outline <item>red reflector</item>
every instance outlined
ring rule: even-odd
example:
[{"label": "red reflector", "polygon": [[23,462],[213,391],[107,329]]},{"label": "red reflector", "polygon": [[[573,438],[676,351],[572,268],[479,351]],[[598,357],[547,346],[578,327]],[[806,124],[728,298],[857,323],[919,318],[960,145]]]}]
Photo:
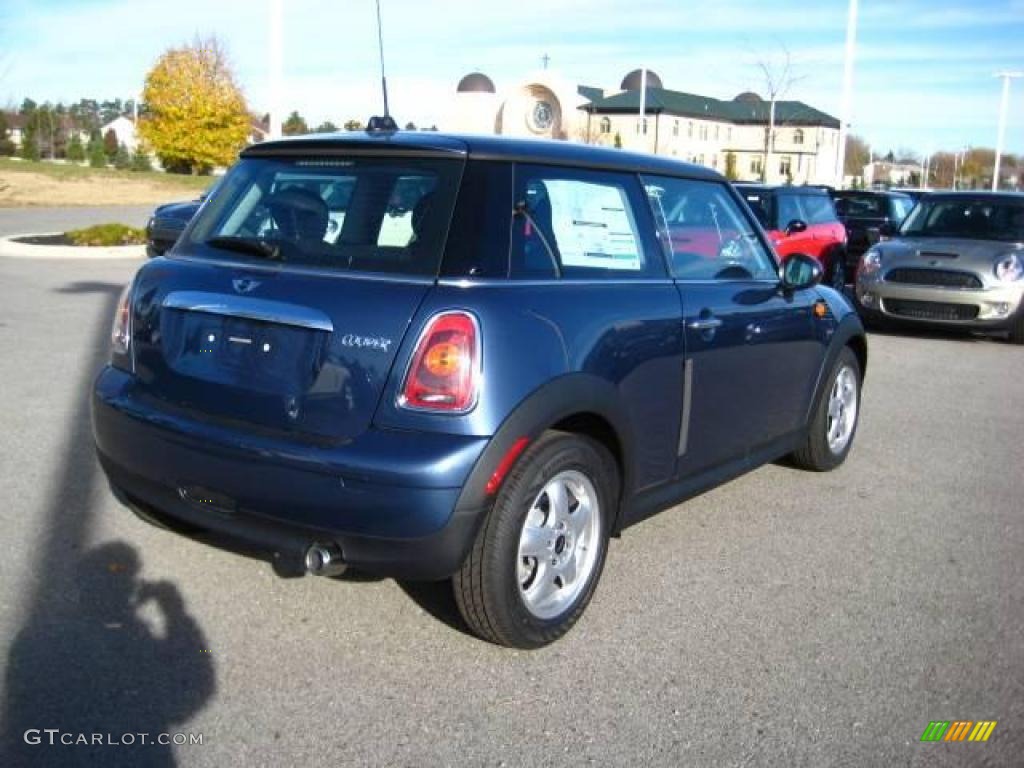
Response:
[{"label": "red reflector", "polygon": [[470,410],[476,403],[480,361],[479,335],[476,320],[467,312],[444,312],[433,317],[421,335],[413,354],[399,400],[401,406],[413,409],[460,413]]},{"label": "red reflector", "polygon": [[505,477],[513,465],[515,461],[527,446],[529,442],[529,438],[525,437],[520,437],[513,444],[501,460],[486,485],[485,490],[486,495],[493,495],[500,487]]}]

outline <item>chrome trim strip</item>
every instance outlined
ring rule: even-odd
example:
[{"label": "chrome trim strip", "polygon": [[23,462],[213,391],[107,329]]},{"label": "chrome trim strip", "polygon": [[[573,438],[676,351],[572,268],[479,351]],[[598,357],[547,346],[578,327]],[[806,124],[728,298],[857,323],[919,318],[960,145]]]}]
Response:
[{"label": "chrome trim strip", "polygon": [[600,285],[604,286],[613,285],[627,286],[632,285],[673,285],[673,280],[666,278],[644,278],[631,280],[619,279],[608,280],[587,278],[581,279],[568,278],[532,279],[519,280],[514,278],[441,278],[436,281],[438,286],[463,288],[478,287],[500,287],[504,288],[519,287],[553,286],[572,285]]},{"label": "chrome trim strip", "polygon": [[684,389],[677,452],[677,456],[681,457],[686,453],[688,445],[688,435],[691,411],[692,393],[692,360],[687,358],[684,362]]},{"label": "chrome trim strip", "polygon": [[162,307],[234,317],[243,318],[330,332],[334,330],[332,321],[326,314],[318,310],[302,306],[263,299],[195,291],[177,291],[167,294],[162,303]]},{"label": "chrome trim strip", "polygon": [[172,261],[178,260],[248,271],[256,271],[275,274],[292,274],[340,279],[348,279],[421,285],[433,285],[436,279],[431,276],[416,276],[379,272],[364,272],[326,269],[296,265],[267,264],[250,261],[211,258],[184,254],[177,252],[169,252],[163,256]]}]

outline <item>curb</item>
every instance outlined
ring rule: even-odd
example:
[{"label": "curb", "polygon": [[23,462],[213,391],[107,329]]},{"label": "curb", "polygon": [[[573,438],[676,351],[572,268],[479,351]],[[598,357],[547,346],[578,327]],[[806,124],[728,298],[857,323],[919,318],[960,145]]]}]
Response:
[{"label": "curb", "polygon": [[61,233],[26,233],[0,237],[0,257],[36,259],[68,259],[73,260],[90,259],[141,259],[145,257],[145,245],[138,245],[100,247],[37,245],[15,242],[15,238],[56,234]]}]

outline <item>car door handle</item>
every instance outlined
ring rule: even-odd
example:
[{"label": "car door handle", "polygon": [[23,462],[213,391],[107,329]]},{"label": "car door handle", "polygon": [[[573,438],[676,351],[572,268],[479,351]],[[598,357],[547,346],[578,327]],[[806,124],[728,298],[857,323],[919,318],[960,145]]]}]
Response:
[{"label": "car door handle", "polygon": [[693,330],[704,331],[713,330],[719,328],[722,324],[722,320],[712,316],[707,317],[699,317],[689,322],[688,327]]}]

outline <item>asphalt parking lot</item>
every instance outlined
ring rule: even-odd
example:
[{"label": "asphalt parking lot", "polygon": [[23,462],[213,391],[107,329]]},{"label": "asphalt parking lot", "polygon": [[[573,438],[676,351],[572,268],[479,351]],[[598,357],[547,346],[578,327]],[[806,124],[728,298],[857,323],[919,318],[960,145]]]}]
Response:
[{"label": "asphalt parking lot", "polygon": [[[1021,765],[1024,744],[1024,350],[995,341],[945,336],[872,335],[861,430],[848,463],[832,474],[808,474],[773,464],[631,529],[615,542],[597,595],[581,622],[562,642],[538,652],[509,652],[467,635],[446,590],[365,578],[281,580],[265,562],[205,546],[143,524],[113,500],[93,459],[87,399],[91,379],[105,358],[112,307],[136,262],[0,261],[0,492],[0,650],[4,662],[1,765],[66,764],[95,756],[103,765],[674,765]],[[202,733],[203,745],[136,748],[26,745],[22,733],[31,728],[93,733]],[[988,744],[918,742],[929,720],[998,720]]]}]

